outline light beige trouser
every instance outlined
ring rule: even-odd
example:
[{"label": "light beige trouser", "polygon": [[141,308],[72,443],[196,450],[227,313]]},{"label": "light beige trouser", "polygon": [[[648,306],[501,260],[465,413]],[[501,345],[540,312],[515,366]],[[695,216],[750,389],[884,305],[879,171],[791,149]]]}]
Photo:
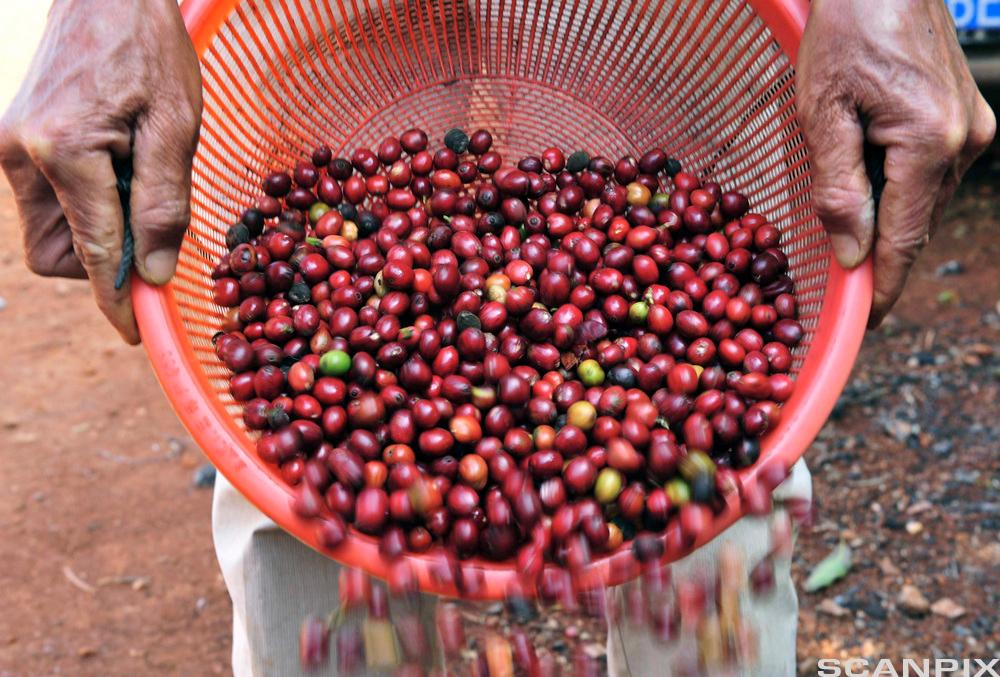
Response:
[{"label": "light beige trouser", "polygon": [[[338,566],[285,533],[247,501],[220,475],[217,480],[213,510],[213,532],[218,559],[233,602],[233,669],[236,677],[283,677],[303,674],[298,661],[298,629],[306,614],[327,615],[337,607]],[[743,616],[750,619],[759,636],[759,662],[743,674],[764,677],[794,676],[797,601],[787,559],[776,561],[775,590],[767,596],[744,599]],[[642,628],[636,628],[623,622],[610,628],[608,642],[609,671],[615,675],[669,675],[675,651],[693,650],[682,641],[663,645]],[[693,576],[713,576],[717,552],[724,541],[742,548],[751,567],[763,558],[770,547],[769,519],[746,517],[712,542],[672,566],[674,581]],[[810,475],[801,461],[775,495],[782,500],[811,497]],[[336,660],[332,657],[326,670],[309,674],[336,675]],[[428,595],[422,605],[429,610],[435,601]]]}]

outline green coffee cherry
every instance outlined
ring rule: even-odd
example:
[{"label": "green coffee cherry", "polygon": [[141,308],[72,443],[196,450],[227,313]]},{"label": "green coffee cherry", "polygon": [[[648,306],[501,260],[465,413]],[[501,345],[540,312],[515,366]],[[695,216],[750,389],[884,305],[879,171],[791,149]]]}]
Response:
[{"label": "green coffee cherry", "polygon": [[671,504],[678,507],[685,505],[690,502],[691,494],[688,484],[682,478],[676,478],[668,482],[665,488],[666,492]]},{"label": "green coffee cherry", "polygon": [[649,307],[644,301],[637,301],[630,306],[629,311],[629,319],[634,324],[640,325],[645,324],[649,311]]},{"label": "green coffee cherry", "polygon": [[593,359],[588,359],[583,361],[578,365],[577,370],[578,375],[582,383],[588,387],[600,385],[604,382],[605,374],[599,363]]},{"label": "green coffee cherry", "polygon": [[331,350],[322,355],[320,359],[319,366],[321,373],[327,376],[342,376],[346,374],[350,371],[352,364],[352,359],[349,354],[341,350]]},{"label": "green coffee cherry", "polygon": [[331,210],[330,206],[322,202],[315,202],[310,208],[308,213],[309,219],[312,224],[316,224],[325,214]]},{"label": "green coffee cherry", "polygon": [[608,467],[604,467],[599,473],[595,483],[595,487],[594,491],[595,497],[600,503],[606,504],[616,500],[622,489],[623,485],[623,479],[622,475],[618,470]]}]

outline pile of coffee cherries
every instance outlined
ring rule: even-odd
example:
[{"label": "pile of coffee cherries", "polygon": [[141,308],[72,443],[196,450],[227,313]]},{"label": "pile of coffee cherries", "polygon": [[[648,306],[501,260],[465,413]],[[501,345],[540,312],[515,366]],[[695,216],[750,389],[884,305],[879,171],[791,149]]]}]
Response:
[{"label": "pile of coffee cherries", "polygon": [[699,178],[658,148],[616,160],[553,148],[508,164],[494,149],[490,132],[451,130],[434,152],[424,131],[414,129],[341,159],[323,145],[290,171],[274,171],[263,178],[263,195],[226,234],[227,251],[213,271],[215,302],[227,309],[214,348],[231,372],[231,394],[244,407],[245,426],[260,433],[256,451],[297,491],[294,508],[304,518],[316,518],[318,542],[335,549],[351,528],[378,537],[382,554],[391,559],[441,543],[457,558],[518,559],[522,572],[554,561],[571,569],[629,542],[640,561],[658,557],[663,541],[650,537],[676,518],[687,537],[706,529],[735,482],[735,471],[758,460],[759,438],[779,422],[780,404],[793,394],[792,350],[804,336],[778,228],[749,209],[748,197]]}]

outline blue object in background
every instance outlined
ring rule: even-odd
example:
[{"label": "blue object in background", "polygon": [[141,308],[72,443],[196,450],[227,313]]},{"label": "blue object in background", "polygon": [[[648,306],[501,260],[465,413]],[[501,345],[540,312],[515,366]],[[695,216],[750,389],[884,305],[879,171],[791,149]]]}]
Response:
[{"label": "blue object in background", "polygon": [[1000,30],[1000,0],[946,0],[947,5],[955,20],[956,26],[959,30]]}]

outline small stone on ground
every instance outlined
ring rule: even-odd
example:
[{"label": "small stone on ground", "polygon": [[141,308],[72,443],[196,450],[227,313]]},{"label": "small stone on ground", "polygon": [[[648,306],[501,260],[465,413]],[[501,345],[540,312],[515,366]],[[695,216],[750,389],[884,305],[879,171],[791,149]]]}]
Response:
[{"label": "small stone on ground", "polygon": [[942,277],[958,275],[964,272],[964,267],[962,263],[956,259],[952,259],[945,262],[938,266],[935,271],[935,275],[938,277]]},{"label": "small stone on ground", "polygon": [[200,488],[210,488],[214,486],[216,475],[216,468],[210,464],[204,464],[195,470],[192,482],[195,487]]},{"label": "small stone on ground", "polygon": [[818,604],[816,608],[818,612],[838,618],[846,616],[850,614],[850,611],[839,604],[833,598],[827,598]]},{"label": "small stone on ground", "polygon": [[879,563],[879,568],[884,575],[891,576],[899,576],[902,572],[888,557],[884,557]]},{"label": "small stone on ground", "polygon": [[949,598],[945,597],[938,600],[931,606],[931,611],[935,614],[952,620],[956,620],[966,614],[966,609]]},{"label": "small stone on ground", "polygon": [[929,602],[919,589],[912,585],[904,585],[901,590],[897,599],[897,603],[900,609],[908,615],[915,616],[923,616],[929,611],[930,607]]}]

